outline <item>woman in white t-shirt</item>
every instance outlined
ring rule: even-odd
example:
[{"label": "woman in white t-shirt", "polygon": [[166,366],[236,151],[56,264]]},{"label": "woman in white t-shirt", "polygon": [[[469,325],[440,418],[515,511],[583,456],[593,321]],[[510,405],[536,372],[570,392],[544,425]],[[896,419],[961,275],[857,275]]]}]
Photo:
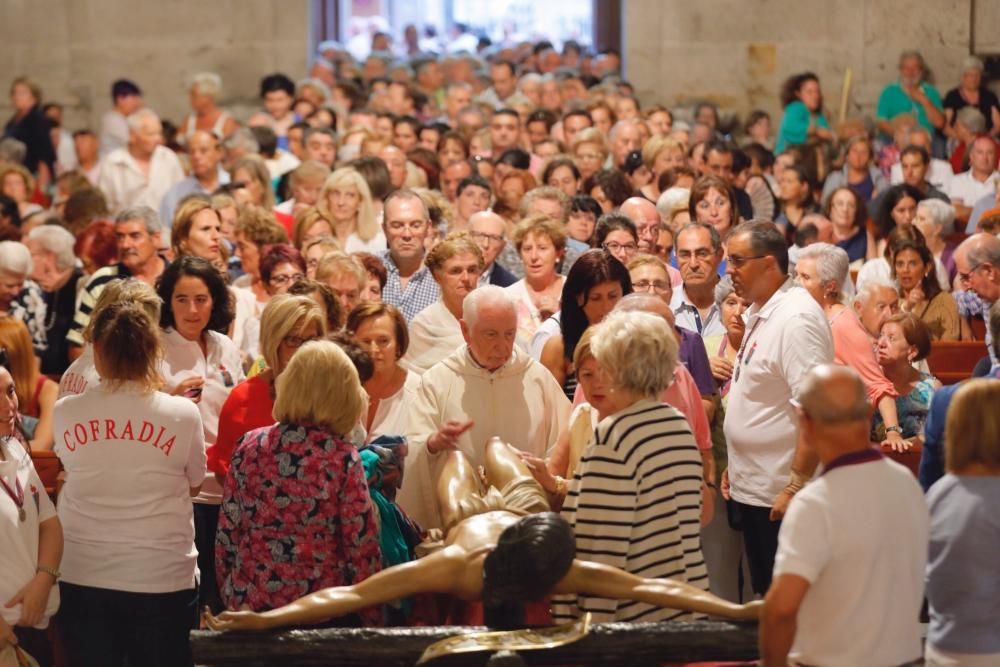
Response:
[{"label": "woman in white t-shirt", "polygon": [[[158,283],[158,293],[162,303],[160,322],[162,330],[163,357],[161,367],[164,391],[188,399],[197,405],[201,418],[206,449],[215,444],[222,407],[233,387],[244,379],[239,350],[231,340],[219,331],[226,331],[234,316],[226,285],[219,271],[204,259],[188,256],[176,261],[166,268]],[[222,488],[213,475],[208,475],[206,467],[206,477],[199,493],[194,499],[195,541],[198,551],[200,608],[206,605],[218,610],[221,605],[214,574],[214,545]]]},{"label": "woman in white t-shirt", "polygon": [[49,618],[59,606],[59,590],[55,587],[63,546],[62,529],[54,508],[35,470],[17,425],[19,405],[13,378],[6,366],[6,353],[0,350],[0,546],[0,602],[7,603],[0,606],[0,656],[8,644],[17,643],[45,667],[51,664],[52,658],[46,630]]},{"label": "woman in white t-shirt", "polygon": [[159,393],[161,344],[157,323],[142,306],[121,300],[95,313],[91,327],[95,367],[101,380],[82,394],[59,400],[54,415],[55,451],[66,470],[66,481],[60,493],[58,512],[65,538],[59,622],[66,647],[75,664],[169,666],[192,664],[188,633],[197,624],[196,553],[190,496],[197,495],[205,474],[205,452],[202,422],[197,407],[188,399]]}]

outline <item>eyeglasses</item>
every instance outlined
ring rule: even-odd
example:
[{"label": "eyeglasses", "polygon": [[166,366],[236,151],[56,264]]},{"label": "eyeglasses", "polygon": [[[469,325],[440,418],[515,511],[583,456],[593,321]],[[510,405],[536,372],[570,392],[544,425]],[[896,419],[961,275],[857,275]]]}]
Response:
[{"label": "eyeglasses", "polygon": [[297,349],[305,343],[321,339],[317,336],[303,337],[294,335],[290,335],[282,338],[282,343],[288,346],[288,347]]},{"label": "eyeglasses", "polygon": [[603,246],[604,249],[614,254],[620,251],[628,255],[636,253],[638,249],[638,245],[635,243],[630,243],[624,244],[616,242],[606,242]]},{"label": "eyeglasses", "polygon": [[283,286],[287,284],[292,284],[298,280],[306,278],[304,273],[297,273],[296,274],[284,275],[275,275],[270,278],[270,283],[275,286]]},{"label": "eyeglasses", "polygon": [[657,280],[653,281],[647,280],[641,280],[632,283],[634,289],[640,291],[648,291],[651,286],[655,292],[664,293],[670,291],[671,287],[669,282]]},{"label": "eyeglasses", "polygon": [[502,243],[505,238],[501,235],[497,235],[480,232],[470,232],[469,236],[473,240],[480,243],[487,241],[490,243]]},{"label": "eyeglasses", "polygon": [[981,263],[977,264],[970,268],[968,272],[958,272],[957,276],[962,283],[970,283],[972,274],[974,273],[985,264]]},{"label": "eyeglasses", "polygon": [[743,257],[739,255],[730,255],[728,259],[729,263],[733,266],[738,268],[742,266],[746,263],[752,260],[756,260],[768,257],[767,255],[751,256],[747,257]]}]

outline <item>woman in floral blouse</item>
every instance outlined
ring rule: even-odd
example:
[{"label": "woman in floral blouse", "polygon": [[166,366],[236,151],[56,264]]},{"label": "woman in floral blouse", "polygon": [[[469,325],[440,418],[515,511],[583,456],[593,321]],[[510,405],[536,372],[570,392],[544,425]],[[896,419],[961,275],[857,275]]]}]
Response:
[{"label": "woman in floral blouse", "polygon": [[[226,483],[216,542],[217,573],[223,600],[229,609],[267,610],[285,605],[305,594],[333,586],[355,584],[381,570],[379,530],[358,451],[343,437],[356,425],[365,407],[364,392],[352,362],[338,346],[325,340],[303,344],[277,380],[274,414],[278,424],[248,432],[235,451]],[[361,623],[375,626],[382,620],[379,608],[361,611]]]}]

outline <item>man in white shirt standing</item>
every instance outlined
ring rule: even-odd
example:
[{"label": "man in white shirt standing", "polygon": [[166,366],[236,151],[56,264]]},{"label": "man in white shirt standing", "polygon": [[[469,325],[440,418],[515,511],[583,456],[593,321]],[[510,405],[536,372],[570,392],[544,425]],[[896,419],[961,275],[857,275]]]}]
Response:
[{"label": "man in white shirt standing", "polygon": [[796,286],[788,276],[788,253],[784,237],[771,222],[750,222],[736,227],[728,241],[728,271],[738,295],[752,303],[746,314],[746,332],[734,366],[724,427],[728,448],[728,467],[722,482],[723,494],[733,502],[731,508],[741,524],[754,593],[764,595],[770,584],[780,523],[791,498],[811,477],[817,461],[800,441],[796,416],[790,401],[796,398],[805,376],[815,365],[833,362],[832,333],[822,310],[803,288]]},{"label": "man in white shirt standing", "polygon": [[162,145],[162,127],[159,117],[152,110],[143,108],[128,116],[129,136],[129,146],[111,151],[102,162],[98,186],[104,192],[111,212],[116,213],[126,208],[145,205],[157,211],[166,192],[185,177],[180,161],[172,151]]},{"label": "man in white shirt standing", "polygon": [[956,210],[956,218],[963,221],[968,221],[973,207],[980,199],[994,192],[996,182],[1000,176],[996,169],[997,161],[996,145],[991,137],[984,135],[976,138],[969,149],[969,158],[970,170],[953,176],[947,191]]},{"label": "man in white shirt standing", "polygon": [[766,596],[760,627],[760,653],[764,667],[802,664],[835,666],[910,664],[922,655],[919,614],[923,596],[929,525],[928,511],[920,487],[908,469],[883,457],[879,451],[868,447],[871,410],[862,381],[850,367],[825,364],[812,370],[802,383],[797,410],[804,444],[822,461],[824,473],[796,495],[781,526],[773,582]]}]

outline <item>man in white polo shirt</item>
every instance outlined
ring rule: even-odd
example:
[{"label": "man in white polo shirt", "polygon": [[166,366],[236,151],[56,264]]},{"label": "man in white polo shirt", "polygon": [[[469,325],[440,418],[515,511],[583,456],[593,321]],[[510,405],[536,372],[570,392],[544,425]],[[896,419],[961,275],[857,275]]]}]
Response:
[{"label": "man in white polo shirt", "polygon": [[817,462],[799,442],[797,419],[790,400],[796,397],[803,379],[815,365],[833,362],[832,333],[822,310],[803,288],[796,286],[788,276],[788,250],[783,236],[771,222],[751,222],[736,227],[728,241],[728,271],[738,295],[752,303],[746,314],[746,332],[734,366],[724,427],[728,448],[728,468],[723,480],[723,492],[731,501],[731,509],[742,530],[754,592],[763,596],[770,584],[780,521],[791,497],[810,478]]},{"label": "man in white polo shirt", "polygon": [[910,471],[868,446],[871,410],[862,381],[852,368],[825,364],[812,370],[802,383],[797,410],[804,442],[823,464],[824,473],[795,496],[782,523],[772,585],[766,596],[760,629],[760,653],[764,667],[793,664],[836,666],[909,664],[922,656],[919,614],[923,596],[929,525],[928,511],[921,490]]},{"label": "man in white polo shirt", "polygon": [[951,179],[947,192],[956,210],[956,218],[963,221],[968,221],[973,206],[982,198],[994,192],[996,182],[1000,176],[996,169],[997,159],[996,145],[991,137],[983,135],[976,138],[969,149],[969,170],[956,175]]}]

